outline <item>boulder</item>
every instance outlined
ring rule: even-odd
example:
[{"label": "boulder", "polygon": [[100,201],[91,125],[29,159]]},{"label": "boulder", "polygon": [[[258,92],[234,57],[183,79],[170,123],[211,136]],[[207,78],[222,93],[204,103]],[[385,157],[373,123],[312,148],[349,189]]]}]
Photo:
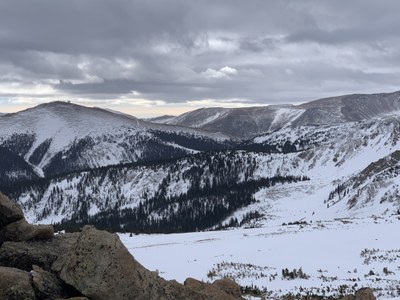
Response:
[{"label": "boulder", "polygon": [[240,298],[242,294],[240,287],[240,286],[233,281],[229,279],[225,278],[226,279],[222,279],[214,281],[212,285],[223,291],[229,295],[234,296],[232,297]]},{"label": "boulder", "polygon": [[33,265],[37,265],[47,271],[51,271],[51,266],[60,254],[68,252],[71,247],[75,245],[79,234],[78,233],[57,235],[52,239],[47,240],[15,242],[5,242],[0,249],[0,266],[13,267],[27,271],[31,271]]},{"label": "boulder", "polygon": [[30,281],[30,274],[27,272],[12,268],[0,267],[0,299],[9,300],[32,300],[36,299],[35,293]]},{"label": "boulder", "polygon": [[373,291],[369,288],[361,288],[355,293],[355,297],[354,300],[376,300],[376,298],[373,293]]},{"label": "boulder", "polygon": [[93,300],[112,299],[155,299],[166,299],[164,285],[166,280],[160,279],[156,273],[148,271],[135,260],[133,258],[125,247],[120,241],[117,235],[98,230],[91,226],[85,226],[79,236],[74,246],[68,251],[60,256],[54,263],[52,268],[64,282],[73,287],[87,297]]},{"label": "boulder", "polygon": [[4,195],[0,193],[0,230],[7,225],[13,222],[23,219],[24,217],[23,213],[20,207],[9,199],[9,198]]},{"label": "boulder", "polygon": [[199,299],[222,300],[231,300],[242,299],[240,289],[235,283],[227,279],[220,281],[211,285],[197,280],[192,278],[187,278],[184,283],[184,285],[187,289],[191,291],[186,299]]},{"label": "boulder", "polygon": [[357,290],[355,294],[356,295],[347,295],[339,299],[342,300],[376,300],[376,297],[375,297],[371,288],[362,288],[358,290]]},{"label": "boulder", "polygon": [[38,240],[49,239],[54,236],[54,228],[50,225],[34,225],[27,223],[25,219],[20,220],[16,221],[7,225],[0,230],[0,246],[6,241],[21,241]]},{"label": "boulder", "polygon": [[33,265],[33,269],[30,273],[32,284],[38,298],[43,299],[55,299],[64,296],[64,284],[56,275],[46,271],[37,266]]}]

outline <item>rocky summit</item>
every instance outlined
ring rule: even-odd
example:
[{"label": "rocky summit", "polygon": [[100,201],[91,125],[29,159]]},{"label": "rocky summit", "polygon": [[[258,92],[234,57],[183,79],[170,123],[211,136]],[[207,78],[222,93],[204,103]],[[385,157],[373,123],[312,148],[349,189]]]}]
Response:
[{"label": "rocky summit", "polygon": [[[116,234],[98,230],[92,226],[85,226],[79,232],[54,235],[52,226],[32,225],[26,222],[20,208],[0,193],[0,298],[6,300],[35,299],[68,299],[83,300],[91,299],[96,300],[109,299],[184,300],[228,300],[243,299],[240,287],[229,279],[218,280],[211,284],[189,278],[182,284],[175,281],[166,281],[157,274],[146,269],[135,260],[121,242]],[[346,296],[346,299],[369,300],[375,299],[370,289],[362,289],[353,296]]]}]

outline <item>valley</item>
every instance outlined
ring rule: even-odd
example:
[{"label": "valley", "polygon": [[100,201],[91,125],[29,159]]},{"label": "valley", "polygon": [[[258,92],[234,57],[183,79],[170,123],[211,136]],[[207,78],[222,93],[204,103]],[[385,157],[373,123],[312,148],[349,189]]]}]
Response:
[{"label": "valley", "polygon": [[[157,272],[166,279],[175,279],[181,282],[188,276],[211,282],[216,279],[225,277],[232,278],[253,295],[247,299],[259,299],[263,296],[267,299],[281,299],[285,296],[316,295],[327,297],[337,297],[354,292],[361,287],[371,287],[378,299],[400,299],[400,255],[399,244],[395,234],[400,226],[399,215],[373,218],[350,218],[322,221],[317,219],[306,225],[282,225],[265,222],[260,228],[243,228],[224,231],[162,235],[138,235],[120,234],[120,238],[130,251],[145,267]],[[286,268],[289,275],[284,275]]]}]

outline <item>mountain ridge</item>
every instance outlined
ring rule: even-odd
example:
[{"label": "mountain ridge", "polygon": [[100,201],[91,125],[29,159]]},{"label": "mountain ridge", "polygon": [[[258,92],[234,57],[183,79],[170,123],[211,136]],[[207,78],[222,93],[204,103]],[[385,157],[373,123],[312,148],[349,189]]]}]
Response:
[{"label": "mountain ridge", "polygon": [[16,113],[5,115],[0,118],[0,147],[5,148],[21,157],[37,171],[38,175],[45,174],[50,175],[56,173],[116,164],[143,161],[182,156],[199,151],[226,148],[231,147],[231,138],[226,135],[172,125],[152,124],[127,115],[118,114],[98,108],[90,108],[66,102],[53,102],[44,104]]},{"label": "mountain ridge", "polygon": [[[400,150],[400,119],[394,115],[363,121],[327,126],[300,126],[295,129],[289,128],[248,141],[248,150],[230,150],[198,153],[168,161],[148,164],[120,165],[62,175],[43,180],[39,183],[32,182],[4,191],[12,198],[19,202],[25,210],[30,221],[37,222],[62,222],[66,224],[88,222],[111,226],[118,222],[136,230],[156,230],[162,223],[164,228],[173,231],[172,224],[181,230],[195,229],[172,218],[177,211],[186,211],[190,202],[194,209],[201,209],[192,216],[206,216],[211,219],[211,214],[217,212],[210,223],[204,223],[204,219],[198,219],[201,229],[215,226],[230,226],[232,217],[242,224],[249,216],[265,217],[262,222],[290,222],[304,217],[304,211],[315,212],[315,219],[329,219],[356,215],[365,217],[373,212],[366,206],[349,207],[345,202],[333,206],[330,194],[340,185],[368,169],[369,165]],[[397,208],[395,201],[381,206],[379,198],[373,198],[375,213],[395,212]],[[160,223],[140,223],[144,215],[146,220]],[[113,216],[120,216],[121,220],[115,220]],[[271,186],[271,182],[279,183]]]},{"label": "mountain ridge", "polygon": [[203,108],[183,114],[177,117],[158,120],[156,119],[152,121],[168,124],[173,124],[203,129],[213,131],[219,131],[236,137],[242,139],[250,139],[257,135],[281,129],[290,126],[294,127],[304,125],[333,125],[353,121],[359,121],[364,120],[384,114],[400,111],[400,91],[390,93],[368,94],[352,94],[320,99],[297,105],[274,105],[253,107],[237,108]]}]

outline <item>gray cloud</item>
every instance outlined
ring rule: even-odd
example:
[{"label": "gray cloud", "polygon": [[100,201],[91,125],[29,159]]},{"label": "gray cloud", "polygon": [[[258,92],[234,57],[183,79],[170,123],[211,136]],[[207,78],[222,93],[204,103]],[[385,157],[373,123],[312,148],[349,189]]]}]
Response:
[{"label": "gray cloud", "polygon": [[[0,6],[0,98],[29,96],[33,85],[44,85],[54,92],[70,98],[115,99],[129,95],[131,99],[162,100],[169,103],[182,103],[189,100],[211,99],[271,103],[303,101],[325,96],[353,92],[391,91],[397,87],[400,77],[400,37],[397,32],[400,24],[397,14],[400,4],[397,0],[356,0],[352,1],[294,0],[273,1],[269,0],[190,1],[184,0],[114,0],[80,0],[62,1],[46,0],[34,1],[23,0],[19,1],[1,1]],[[37,97],[42,93],[32,93],[32,97]]]}]

